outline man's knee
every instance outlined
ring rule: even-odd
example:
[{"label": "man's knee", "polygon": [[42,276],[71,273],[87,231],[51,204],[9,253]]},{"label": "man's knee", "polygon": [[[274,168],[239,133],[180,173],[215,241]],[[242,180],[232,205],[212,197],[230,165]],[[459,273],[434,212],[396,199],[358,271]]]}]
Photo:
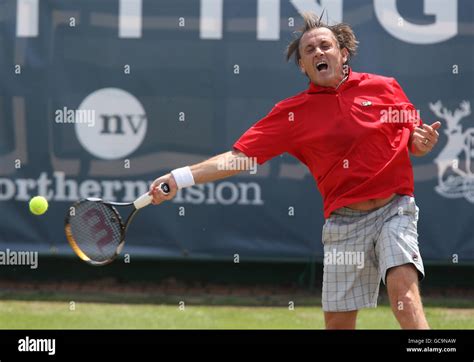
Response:
[{"label": "man's knee", "polygon": [[391,268],[387,271],[386,282],[389,296],[404,300],[408,304],[419,298],[418,275],[418,271],[412,263]]}]

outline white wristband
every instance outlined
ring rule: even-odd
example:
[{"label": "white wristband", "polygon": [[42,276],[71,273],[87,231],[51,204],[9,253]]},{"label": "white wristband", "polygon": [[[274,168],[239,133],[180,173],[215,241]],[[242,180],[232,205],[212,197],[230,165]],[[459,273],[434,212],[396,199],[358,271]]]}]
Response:
[{"label": "white wristband", "polygon": [[189,166],[185,166],[187,167],[184,167],[172,170],[171,173],[173,176],[177,184],[178,188],[179,189],[180,189],[194,185],[195,183],[193,175]]}]

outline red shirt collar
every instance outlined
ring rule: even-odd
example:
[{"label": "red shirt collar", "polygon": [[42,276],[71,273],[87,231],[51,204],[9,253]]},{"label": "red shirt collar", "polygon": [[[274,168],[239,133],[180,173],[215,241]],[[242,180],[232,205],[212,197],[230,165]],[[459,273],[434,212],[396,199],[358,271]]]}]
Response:
[{"label": "red shirt collar", "polygon": [[359,83],[361,78],[361,73],[353,72],[351,68],[349,66],[349,73],[348,77],[337,89],[330,87],[324,87],[317,85],[311,82],[308,89],[308,93],[311,94],[327,92],[331,93],[332,92],[339,92],[348,87],[348,86],[352,86]]}]

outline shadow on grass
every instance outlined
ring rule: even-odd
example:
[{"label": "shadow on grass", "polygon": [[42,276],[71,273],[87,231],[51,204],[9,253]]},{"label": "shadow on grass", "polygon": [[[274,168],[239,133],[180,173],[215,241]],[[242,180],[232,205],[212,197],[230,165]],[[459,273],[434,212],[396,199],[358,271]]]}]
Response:
[{"label": "shadow on grass", "polygon": [[[312,295],[304,294],[245,295],[193,294],[186,293],[174,294],[164,294],[125,292],[118,292],[42,291],[10,290],[0,292],[0,301],[20,301],[59,302],[71,303],[70,302],[116,304],[178,305],[182,301],[186,301],[186,304],[210,306],[278,307],[287,308],[291,302],[294,306],[321,307],[320,293],[316,292]],[[474,309],[474,301],[470,298],[447,298],[443,296],[430,296],[423,298],[425,307],[455,308]],[[378,305],[389,305],[388,296],[384,293],[380,294]]]},{"label": "shadow on grass", "polygon": [[0,292],[0,301],[34,301],[57,302],[76,302],[118,304],[140,304],[163,305],[178,305],[182,301],[186,301],[186,304],[198,305],[221,306],[243,306],[266,307],[284,307],[288,308],[290,302],[299,306],[313,306],[320,307],[320,297],[317,295],[251,295],[230,295],[208,294],[207,293],[197,294],[182,293],[178,294],[164,294],[124,292],[81,292],[49,291],[27,291],[10,290]]}]

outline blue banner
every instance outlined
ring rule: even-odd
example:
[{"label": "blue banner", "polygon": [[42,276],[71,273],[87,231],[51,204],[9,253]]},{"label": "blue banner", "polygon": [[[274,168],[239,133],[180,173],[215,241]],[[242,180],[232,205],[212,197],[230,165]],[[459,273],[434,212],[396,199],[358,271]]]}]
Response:
[{"label": "blue banner", "polygon": [[[424,260],[446,263],[474,262],[474,119],[471,106],[474,99],[474,2],[467,0],[425,0],[407,1],[385,0],[282,1],[232,0],[113,0],[91,1],[43,0],[2,0],[0,10],[0,249],[35,250],[45,254],[72,254],[63,232],[64,217],[71,203],[84,197],[99,197],[112,201],[131,201],[147,190],[150,181],[174,168],[192,164],[228,150],[244,131],[270,111],[274,104],[307,88],[307,80],[294,64],[285,63],[284,50],[302,23],[301,12],[325,10],[329,21],[351,23],[361,44],[352,69],[396,78],[427,124],[441,120],[440,140],[434,151],[423,158],[413,158],[416,202],[420,208],[419,241]],[[182,190],[172,202],[140,211],[129,230],[124,253],[135,256],[228,260],[322,260],[321,230],[324,222],[321,198],[309,171],[293,157],[284,154],[259,167],[257,173],[242,173],[235,177]],[[51,202],[48,212],[40,217],[30,214],[27,201],[35,195],[43,195]]]}]

